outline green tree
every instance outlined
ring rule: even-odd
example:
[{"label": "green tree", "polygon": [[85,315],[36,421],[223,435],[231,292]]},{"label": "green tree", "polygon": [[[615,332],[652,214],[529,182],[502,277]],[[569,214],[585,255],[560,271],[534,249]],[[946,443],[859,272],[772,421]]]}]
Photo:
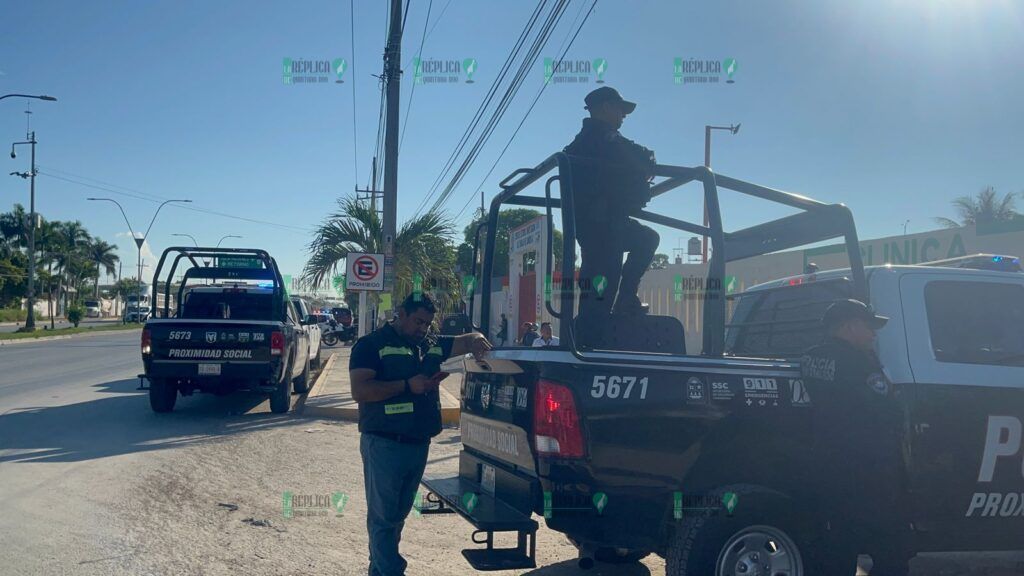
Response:
[{"label": "green tree", "polygon": [[[424,290],[434,287],[455,291],[457,298],[458,285],[454,273],[454,257],[450,239],[454,233],[453,224],[442,215],[433,212],[424,214],[402,224],[394,241],[395,294],[400,296],[412,292],[414,274],[419,273],[425,281]],[[314,238],[308,246],[309,258],[303,272],[303,279],[316,284],[344,269],[346,256],[350,252],[383,253],[383,225],[378,213],[365,204],[351,198],[338,199],[338,210],[331,214],[318,226]]]},{"label": "green tree", "polygon": [[663,269],[667,267],[669,263],[669,255],[662,253],[656,253],[654,257],[650,266],[651,269]]},{"label": "green tree", "polygon": [[[503,276],[509,273],[509,241],[510,231],[542,215],[539,211],[526,208],[516,208],[499,211],[494,251],[492,274],[496,276]],[[476,231],[483,219],[479,215],[464,229],[465,243],[469,250],[459,248],[459,267],[468,273],[472,268],[472,251],[476,243]],[[555,269],[560,267],[562,252],[562,234],[560,230],[554,229],[552,237],[552,248],[554,256],[553,265]],[[480,242],[485,242],[484,233],[481,232]]]},{"label": "green tree", "polygon": [[99,297],[99,287],[98,287],[101,269],[108,275],[114,275],[119,258],[116,253],[117,246],[108,243],[98,238],[93,238],[86,248],[89,258],[95,265],[96,280],[94,290],[94,297]]},{"label": "green tree", "polygon": [[945,217],[937,217],[934,221],[943,226],[949,228],[972,225],[985,224],[993,222],[1011,220],[1018,216],[1015,207],[1015,193],[1008,193],[1000,198],[993,187],[987,187],[973,197],[969,196],[959,197],[951,201],[960,221],[956,221]]}]

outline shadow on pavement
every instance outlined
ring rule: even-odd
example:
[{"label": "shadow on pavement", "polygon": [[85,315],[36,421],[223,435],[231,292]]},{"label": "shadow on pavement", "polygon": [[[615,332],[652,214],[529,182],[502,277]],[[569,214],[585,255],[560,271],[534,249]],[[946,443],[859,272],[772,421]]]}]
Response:
[{"label": "shadow on pavement", "polygon": [[531,571],[522,573],[522,576],[578,576],[583,573],[589,576],[648,576],[652,573],[648,567],[640,563],[616,565],[597,562],[591,570],[582,571],[578,566],[576,560],[569,560],[538,568]]},{"label": "shadow on pavement", "polygon": [[[266,401],[266,395],[243,392],[222,396],[197,393],[190,397],[179,397],[174,412],[158,414],[151,412],[147,392],[137,390],[139,380],[134,378],[112,381],[94,385],[98,392],[118,395],[65,405],[17,408],[0,415],[0,452],[0,464],[16,462],[73,462],[215,441],[234,434],[275,427],[307,424],[306,420],[292,412],[280,415],[271,413],[266,409],[252,413],[247,413]],[[292,396],[293,409],[301,396]]]}]

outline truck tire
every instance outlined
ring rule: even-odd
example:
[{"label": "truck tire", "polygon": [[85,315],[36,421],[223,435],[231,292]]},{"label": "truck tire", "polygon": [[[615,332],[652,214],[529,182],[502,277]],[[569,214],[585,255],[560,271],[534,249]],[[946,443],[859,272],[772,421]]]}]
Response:
[{"label": "truck tire", "polygon": [[304,368],[302,374],[294,380],[294,391],[297,393],[303,393],[308,392],[309,388],[310,374],[310,366],[311,362],[307,359],[304,365]]},{"label": "truck tire", "polygon": [[[811,550],[808,525],[793,514],[793,505],[785,500],[773,498],[750,500],[759,496],[757,489],[751,492],[736,486],[721,490],[720,495],[730,492],[736,493],[743,510],[732,515],[718,509],[707,515],[684,517],[679,523],[669,545],[666,557],[666,576],[739,576],[743,574],[770,574],[783,573],[789,576],[815,576],[808,566],[808,554]],[[741,564],[746,566],[745,570],[738,568]],[[744,495],[750,503],[745,505]]]},{"label": "truck tire", "polygon": [[279,382],[276,390],[270,394],[270,406],[273,413],[281,414],[289,412],[291,399],[291,382],[287,375],[290,374],[291,367],[289,366],[285,372],[286,376]]},{"label": "truck tire", "polygon": [[174,409],[178,392],[177,388],[169,379],[157,378],[155,379],[150,379],[149,392],[149,397],[151,408],[155,413],[163,413],[170,412]]}]

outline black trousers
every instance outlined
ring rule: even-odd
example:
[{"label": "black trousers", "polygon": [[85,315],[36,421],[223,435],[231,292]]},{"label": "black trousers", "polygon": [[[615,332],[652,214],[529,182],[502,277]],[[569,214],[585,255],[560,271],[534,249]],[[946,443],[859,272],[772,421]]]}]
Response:
[{"label": "black trousers", "polygon": [[[636,296],[642,277],[652,262],[661,238],[657,232],[631,218],[625,218],[602,226],[581,222],[577,222],[577,237],[581,248],[580,289],[580,304],[579,313],[581,318],[596,319],[602,318],[610,313],[618,295]],[[623,253],[628,253],[628,258],[623,262]]]}]

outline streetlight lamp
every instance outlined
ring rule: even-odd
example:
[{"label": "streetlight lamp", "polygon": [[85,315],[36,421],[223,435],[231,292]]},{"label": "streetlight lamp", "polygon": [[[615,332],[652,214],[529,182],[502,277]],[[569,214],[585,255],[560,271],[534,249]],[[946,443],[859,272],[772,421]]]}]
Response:
[{"label": "streetlight lamp", "polygon": [[219,248],[220,245],[223,241],[224,240],[228,238],[237,238],[241,240],[242,236],[234,235],[224,235],[215,246]]},{"label": "streetlight lamp", "polygon": [[907,232],[907,226],[910,221],[910,219],[907,219],[903,224],[903,236],[906,236]]},{"label": "streetlight lamp", "polygon": [[[734,135],[739,131],[741,124],[737,124],[734,126],[719,126],[705,125],[705,157],[704,166],[710,169],[711,165],[711,132],[714,130],[725,130],[729,131]],[[702,263],[707,263],[708,243],[708,237],[703,235],[702,250]],[[705,199],[704,208],[704,225],[706,228],[709,224],[706,202]]]},{"label": "streetlight lamp", "polygon": [[[142,271],[141,248],[145,241],[154,223],[156,218],[164,206],[170,203],[190,203],[193,201],[186,199],[175,199],[167,200],[159,205],[151,220],[144,234],[140,237],[134,232],[123,208],[116,200],[109,198],[95,198],[91,197],[86,200],[93,201],[108,201],[117,205],[121,212],[137,246],[138,278],[137,309],[137,317],[141,319],[139,312],[141,308],[142,284]],[[155,306],[155,301],[151,304]]]},{"label": "streetlight lamp", "polygon": [[[35,235],[36,223],[34,186],[37,173],[35,158],[35,148],[37,143],[34,130],[26,135],[27,141],[12,143],[11,158],[16,158],[15,146],[20,145],[31,145],[31,168],[29,173],[11,173],[25,178],[30,178],[30,212],[29,217],[30,221],[28,255],[28,268],[26,298],[27,302],[27,314],[24,329],[28,331],[35,331],[35,324],[34,307],[35,303],[34,292],[35,270]],[[55,97],[44,95],[9,94],[0,96],[0,100],[10,97],[37,99],[49,101],[56,101]]]},{"label": "streetlight lamp", "polygon": [[187,237],[191,239],[196,247],[198,247],[198,244],[196,240],[193,236],[189,234],[179,233],[173,233],[172,236],[185,237]]}]

